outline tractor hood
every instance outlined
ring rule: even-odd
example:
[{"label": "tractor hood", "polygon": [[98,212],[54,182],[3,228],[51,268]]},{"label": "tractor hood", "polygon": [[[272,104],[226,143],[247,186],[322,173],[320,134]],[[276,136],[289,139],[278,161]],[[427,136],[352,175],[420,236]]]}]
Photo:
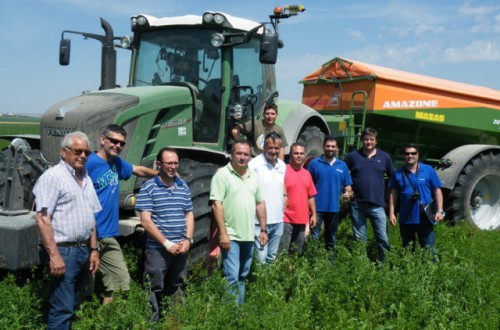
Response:
[{"label": "tractor hood", "polygon": [[[135,128],[135,123],[139,117],[145,116],[149,113],[154,113],[161,109],[166,109],[183,105],[193,106],[193,95],[190,86],[150,86],[146,87],[132,87],[85,93],[79,96],[62,101],[49,108],[42,118],[41,127],[41,138],[42,152],[45,158],[54,164],[60,160],[60,145],[65,134],[74,131],[81,131],[87,134],[90,140],[92,150],[100,149],[99,138],[106,126],[114,123],[126,126],[128,134],[127,143],[133,134],[128,127]],[[130,144],[128,142],[121,155],[126,157]]]}]

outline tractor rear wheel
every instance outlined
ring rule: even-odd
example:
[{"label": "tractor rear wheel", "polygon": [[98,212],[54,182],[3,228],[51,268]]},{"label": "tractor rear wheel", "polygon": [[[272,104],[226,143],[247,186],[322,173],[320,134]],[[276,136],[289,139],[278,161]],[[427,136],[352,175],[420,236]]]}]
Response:
[{"label": "tractor rear wheel", "polygon": [[211,208],[209,204],[209,195],[211,179],[217,170],[222,164],[217,164],[208,162],[203,162],[187,157],[182,157],[179,172],[180,177],[186,181],[190,189],[194,211],[195,224],[194,243],[190,251],[190,263],[204,262],[208,261],[210,238],[212,222],[212,217]]},{"label": "tractor rear wheel", "polygon": [[323,154],[323,142],[325,135],[318,127],[314,126],[306,126],[301,132],[297,138],[297,142],[306,145],[306,159],[304,165],[305,166],[314,158],[322,154]]},{"label": "tractor rear wheel", "polygon": [[450,196],[452,199],[451,209],[454,221],[460,221],[464,217],[470,222],[479,228],[489,230],[500,229],[500,159],[499,155],[492,152],[479,155],[473,159],[464,167]]}]

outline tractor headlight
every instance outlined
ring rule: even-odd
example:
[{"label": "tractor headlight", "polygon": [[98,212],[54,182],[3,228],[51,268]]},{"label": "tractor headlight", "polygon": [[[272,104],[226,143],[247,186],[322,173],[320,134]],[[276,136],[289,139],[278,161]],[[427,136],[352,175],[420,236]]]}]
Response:
[{"label": "tractor headlight", "polygon": [[220,47],[224,44],[225,38],[223,34],[219,33],[214,33],[211,38],[211,42],[212,46],[216,47],[216,48]]}]

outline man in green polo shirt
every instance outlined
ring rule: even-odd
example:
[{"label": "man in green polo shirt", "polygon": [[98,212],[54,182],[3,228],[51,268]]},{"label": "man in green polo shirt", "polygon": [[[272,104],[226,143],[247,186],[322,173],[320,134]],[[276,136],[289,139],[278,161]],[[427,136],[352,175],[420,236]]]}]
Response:
[{"label": "man in green polo shirt", "polygon": [[237,303],[241,305],[244,301],[245,287],[245,280],[250,270],[253,257],[255,219],[256,215],[261,229],[260,240],[262,245],[267,244],[267,226],[265,202],[260,187],[257,175],[248,168],[251,147],[248,141],[240,140],[233,144],[231,152],[231,160],[229,164],[218,170],[211,181],[210,198],[212,205],[212,209],[219,231],[219,243],[221,248],[223,271],[229,285],[231,292],[235,293],[237,287]]}]

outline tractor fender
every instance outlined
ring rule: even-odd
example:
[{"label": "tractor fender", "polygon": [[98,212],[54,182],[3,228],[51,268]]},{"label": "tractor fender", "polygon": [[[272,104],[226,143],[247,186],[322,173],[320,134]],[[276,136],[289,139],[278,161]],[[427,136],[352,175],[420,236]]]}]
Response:
[{"label": "tractor fender", "polygon": [[472,144],[470,145],[463,145],[452,150],[442,157],[440,163],[441,165],[436,168],[436,171],[443,184],[442,188],[453,189],[461,172],[467,163],[473,158],[479,154],[487,150],[500,150],[500,146],[476,144]]},{"label": "tractor fender", "polygon": [[285,148],[285,154],[289,153],[290,145],[297,140],[302,130],[307,126],[316,126],[325,134],[329,134],[329,128],[323,117],[315,110],[301,103],[289,101],[279,101],[278,106],[279,112],[277,122],[283,129],[289,146]]}]

